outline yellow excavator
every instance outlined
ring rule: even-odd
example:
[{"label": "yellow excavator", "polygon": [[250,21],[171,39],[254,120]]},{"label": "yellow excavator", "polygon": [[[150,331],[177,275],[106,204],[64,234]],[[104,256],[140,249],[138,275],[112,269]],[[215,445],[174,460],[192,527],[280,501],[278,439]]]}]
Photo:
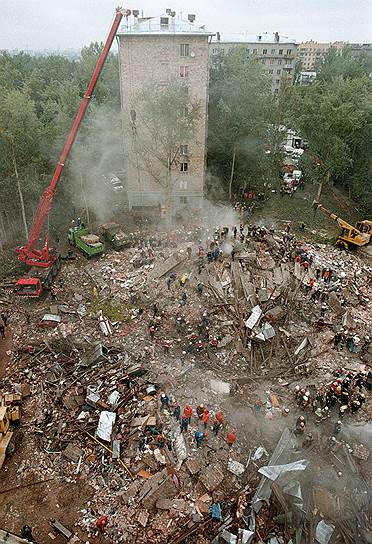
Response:
[{"label": "yellow excavator", "polygon": [[314,201],[312,206],[315,210],[319,210],[329,217],[338,224],[341,229],[341,232],[337,238],[336,242],[336,246],[345,249],[352,249],[365,246],[370,243],[372,236],[372,221],[366,220],[357,222],[356,226],[351,225],[335,214],[324,207],[323,207],[321,203]]}]

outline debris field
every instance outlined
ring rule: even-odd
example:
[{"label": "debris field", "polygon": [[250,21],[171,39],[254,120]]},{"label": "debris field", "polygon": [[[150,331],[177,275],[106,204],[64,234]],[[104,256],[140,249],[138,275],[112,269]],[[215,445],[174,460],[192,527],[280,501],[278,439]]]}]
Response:
[{"label": "debris field", "polygon": [[19,535],[23,525],[31,525],[36,542],[137,543],[258,543],[277,544],[369,542],[372,536],[370,504],[371,471],[372,303],[371,286],[372,268],[363,256],[301,240],[287,230],[231,225],[214,229],[175,230],[171,233],[142,231],[132,247],[87,260],[81,256],[65,260],[51,292],[38,301],[16,297],[9,279],[0,286],[0,303],[8,318],[0,375],[0,392],[14,395],[9,402],[21,406],[22,418],[16,433],[16,449],[0,471],[0,496],[3,507],[2,528]]}]

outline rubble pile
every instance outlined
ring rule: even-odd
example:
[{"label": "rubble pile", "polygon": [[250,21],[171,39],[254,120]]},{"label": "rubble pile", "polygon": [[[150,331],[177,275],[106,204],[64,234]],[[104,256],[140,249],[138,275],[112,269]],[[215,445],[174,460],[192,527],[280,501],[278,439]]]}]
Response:
[{"label": "rubble pile", "polygon": [[[178,543],[183,542],[260,542],[275,543],[304,542],[305,535],[322,544],[342,536],[344,542],[362,541],[369,528],[367,491],[370,478],[369,443],[362,431],[371,414],[371,268],[361,257],[297,240],[290,232],[243,225],[236,227],[137,235],[135,247],[107,254],[95,261],[66,261],[50,295],[39,301],[19,299],[4,286],[0,297],[8,313],[14,341],[9,362],[1,382],[1,391],[22,394],[24,411],[21,428],[32,444],[34,455],[20,462],[17,471],[20,478],[48,478],[91,486],[92,496],[88,504],[75,503],[80,516],[73,522],[84,539],[106,538],[108,542]],[[186,421],[184,406],[192,405],[190,420]],[[215,425],[222,409],[223,423]]]}]

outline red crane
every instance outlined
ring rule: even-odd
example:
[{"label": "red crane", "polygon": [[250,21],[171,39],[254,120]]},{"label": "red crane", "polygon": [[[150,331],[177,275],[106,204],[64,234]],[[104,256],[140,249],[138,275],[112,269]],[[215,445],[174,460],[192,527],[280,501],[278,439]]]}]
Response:
[{"label": "red crane", "polygon": [[[17,248],[16,252],[20,261],[34,267],[38,267],[47,268],[52,267],[59,257],[49,248],[48,234],[46,234],[42,250],[37,248],[38,241],[47,218],[50,212],[57,184],[61,176],[62,170],[69,155],[80,125],[83,119],[91,97],[107,57],[122,18],[124,14],[127,15],[129,10],[125,11],[118,7],[116,10],[116,15],[105,43],[86,91],[80,105],[79,109],[55,170],[49,187],[44,191],[40,199],[38,207],[26,245]],[[25,285],[25,279],[18,281]]]}]

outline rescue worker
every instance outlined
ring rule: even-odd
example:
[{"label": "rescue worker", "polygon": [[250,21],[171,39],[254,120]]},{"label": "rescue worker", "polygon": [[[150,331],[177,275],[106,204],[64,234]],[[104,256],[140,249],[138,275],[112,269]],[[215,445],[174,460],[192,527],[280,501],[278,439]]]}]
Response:
[{"label": "rescue worker", "polygon": [[206,410],[204,404],[199,404],[196,409],[197,415],[199,419],[201,419],[203,415],[205,410]]},{"label": "rescue worker", "polygon": [[303,447],[309,447],[313,442],[313,437],[311,432],[310,431],[303,442]]},{"label": "rescue worker", "polygon": [[188,423],[192,422],[191,421],[192,413],[193,411],[191,406],[190,405],[186,405],[184,408],[183,415],[184,416],[188,418]]},{"label": "rescue worker", "polygon": [[164,393],[163,392],[160,396],[161,406],[162,409],[166,409],[169,408],[169,397]]},{"label": "rescue worker", "polygon": [[177,421],[181,420],[180,419],[181,409],[179,404],[178,403],[174,406],[173,411],[173,418],[174,416]]},{"label": "rescue worker", "polygon": [[236,432],[233,430],[234,431],[230,431],[227,435],[226,440],[229,447],[230,450],[235,442],[236,442],[237,436]]},{"label": "rescue worker", "polygon": [[26,525],[22,527],[21,536],[24,540],[25,539],[30,542],[35,542],[35,540],[32,534],[32,530],[30,526]]},{"label": "rescue worker", "polygon": [[180,432],[187,431],[188,429],[189,422],[189,418],[184,415],[183,415],[181,419],[180,426]]},{"label": "rescue worker", "polygon": [[334,430],[334,434],[338,434],[340,433],[342,428],[342,424],[341,420],[339,420],[335,423]]},{"label": "rescue worker", "polygon": [[187,254],[189,259],[191,259],[192,254],[192,250],[191,246],[188,246],[187,249]]},{"label": "rescue worker", "polygon": [[210,418],[210,414],[208,410],[206,409],[202,415],[201,419],[203,423],[205,429],[206,429]]},{"label": "rescue worker", "polygon": [[199,296],[202,296],[203,290],[203,285],[200,281],[197,285],[197,288]]},{"label": "rescue worker", "polygon": [[299,416],[296,422],[295,434],[303,434],[306,426],[306,422],[304,416]]},{"label": "rescue worker", "polygon": [[199,448],[202,444],[203,440],[206,438],[207,434],[200,431],[196,431],[194,435],[195,439],[196,447]]}]

